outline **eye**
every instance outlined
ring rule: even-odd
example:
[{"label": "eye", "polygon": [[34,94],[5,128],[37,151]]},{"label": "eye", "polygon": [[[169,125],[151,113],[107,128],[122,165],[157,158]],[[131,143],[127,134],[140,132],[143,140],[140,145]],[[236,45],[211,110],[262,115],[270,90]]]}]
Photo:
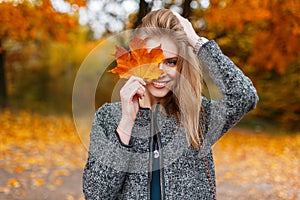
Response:
[{"label": "eye", "polygon": [[165,62],[165,64],[171,67],[176,66],[177,62],[177,59],[167,59]]}]

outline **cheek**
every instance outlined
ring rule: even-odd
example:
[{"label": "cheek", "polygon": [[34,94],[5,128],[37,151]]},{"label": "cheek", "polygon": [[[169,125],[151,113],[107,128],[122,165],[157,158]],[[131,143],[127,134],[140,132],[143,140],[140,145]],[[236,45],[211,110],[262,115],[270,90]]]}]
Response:
[{"label": "cheek", "polygon": [[177,72],[177,67],[173,68],[172,67],[169,71],[168,69],[168,73],[167,73],[170,78],[175,79],[176,79],[176,78],[179,74],[178,70]]}]

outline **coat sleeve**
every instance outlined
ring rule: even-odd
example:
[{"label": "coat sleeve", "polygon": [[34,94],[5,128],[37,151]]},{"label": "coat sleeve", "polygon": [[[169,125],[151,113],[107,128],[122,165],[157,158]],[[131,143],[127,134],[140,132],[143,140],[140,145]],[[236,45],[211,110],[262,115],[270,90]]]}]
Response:
[{"label": "coat sleeve", "polygon": [[206,115],[205,124],[205,145],[213,146],[220,138],[225,133],[232,127],[239,122],[239,120],[251,110],[255,108],[259,98],[255,89],[250,79],[244,75],[242,71],[226,56],[223,53],[215,41],[211,40],[201,47],[197,55],[204,66],[206,66],[212,79],[217,86],[223,97],[218,100],[207,100],[205,97],[202,104]]},{"label": "coat sleeve", "polygon": [[115,131],[117,124],[116,119],[113,115],[109,104],[104,104],[95,114],[90,135],[90,145],[88,155],[88,159],[83,172],[83,191],[86,200],[95,200],[116,199],[119,194],[120,194],[126,173],[130,156],[130,148],[124,147],[120,142]]}]

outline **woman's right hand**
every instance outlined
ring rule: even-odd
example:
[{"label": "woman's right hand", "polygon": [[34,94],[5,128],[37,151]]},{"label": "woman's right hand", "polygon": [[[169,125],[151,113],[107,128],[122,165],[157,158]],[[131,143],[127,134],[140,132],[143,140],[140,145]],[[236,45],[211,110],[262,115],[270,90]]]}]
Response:
[{"label": "woman's right hand", "polygon": [[121,141],[125,144],[129,144],[132,128],[134,124],[138,110],[139,110],[139,98],[143,98],[145,94],[145,87],[146,83],[142,78],[134,76],[131,76],[129,79],[121,89],[120,91],[120,95],[122,107],[122,114],[121,119],[118,126],[117,131],[120,137]]}]

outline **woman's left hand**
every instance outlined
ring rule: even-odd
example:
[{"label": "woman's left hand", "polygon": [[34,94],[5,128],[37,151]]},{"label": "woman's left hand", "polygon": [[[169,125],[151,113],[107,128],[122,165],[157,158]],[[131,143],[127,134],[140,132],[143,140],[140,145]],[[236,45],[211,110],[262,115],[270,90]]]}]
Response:
[{"label": "woman's left hand", "polygon": [[200,37],[201,36],[198,36],[193,27],[190,21],[187,19],[183,17],[179,14],[175,12],[172,13],[177,17],[180,22],[181,25],[183,26],[184,30],[187,35],[189,42],[192,47],[196,47],[195,46],[197,42]]}]

